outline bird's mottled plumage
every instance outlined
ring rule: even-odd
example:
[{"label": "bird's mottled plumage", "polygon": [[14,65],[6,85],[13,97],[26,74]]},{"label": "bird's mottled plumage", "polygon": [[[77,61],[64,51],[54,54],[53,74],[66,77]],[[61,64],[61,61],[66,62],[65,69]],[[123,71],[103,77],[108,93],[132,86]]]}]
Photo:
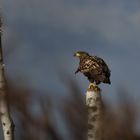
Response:
[{"label": "bird's mottled plumage", "polygon": [[102,58],[100,58],[96,56],[91,56],[86,52],[84,52],[80,51],[82,52],[77,52],[73,55],[79,57],[80,60],[78,69],[77,70],[75,73],[81,72],[82,73],[86,76],[91,83],[95,82],[97,85],[101,83],[101,82],[111,84],[110,79],[110,71],[107,65]]}]

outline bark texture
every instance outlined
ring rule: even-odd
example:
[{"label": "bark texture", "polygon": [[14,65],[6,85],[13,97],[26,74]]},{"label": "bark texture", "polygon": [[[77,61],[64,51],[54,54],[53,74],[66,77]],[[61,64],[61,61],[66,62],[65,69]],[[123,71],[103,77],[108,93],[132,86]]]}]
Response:
[{"label": "bark texture", "polygon": [[6,96],[7,96],[6,93],[7,93],[6,82],[4,71],[3,55],[2,50],[2,23],[0,18],[0,117],[2,125],[4,136],[3,135],[4,139],[5,140],[13,140],[14,138],[14,127],[12,119],[11,119],[8,105]]},{"label": "bark texture", "polygon": [[101,140],[101,132],[100,128],[101,124],[102,108],[102,104],[101,91],[99,87],[93,84],[90,84],[86,93],[86,103],[88,110],[88,134],[87,139],[90,140]]}]

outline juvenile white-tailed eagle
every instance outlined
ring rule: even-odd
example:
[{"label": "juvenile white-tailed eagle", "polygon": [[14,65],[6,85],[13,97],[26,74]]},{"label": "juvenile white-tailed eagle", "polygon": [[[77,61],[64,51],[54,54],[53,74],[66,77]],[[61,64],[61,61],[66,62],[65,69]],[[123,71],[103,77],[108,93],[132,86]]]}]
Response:
[{"label": "juvenile white-tailed eagle", "polygon": [[100,84],[101,82],[109,84],[111,84],[110,79],[110,71],[107,65],[104,61],[104,60],[96,56],[91,56],[86,52],[79,51],[74,54],[74,56],[78,57],[80,59],[79,66],[75,73],[75,74],[79,72],[83,73],[88,79],[91,83],[96,83],[96,85]]}]

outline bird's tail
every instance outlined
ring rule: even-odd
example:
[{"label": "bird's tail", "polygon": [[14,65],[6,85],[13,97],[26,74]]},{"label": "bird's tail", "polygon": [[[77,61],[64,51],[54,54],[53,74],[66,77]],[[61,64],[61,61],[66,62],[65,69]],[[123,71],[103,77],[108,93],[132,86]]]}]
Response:
[{"label": "bird's tail", "polygon": [[108,84],[111,84],[110,78],[108,81]]},{"label": "bird's tail", "polygon": [[109,78],[108,78],[103,82],[106,83],[111,84],[111,82]]}]

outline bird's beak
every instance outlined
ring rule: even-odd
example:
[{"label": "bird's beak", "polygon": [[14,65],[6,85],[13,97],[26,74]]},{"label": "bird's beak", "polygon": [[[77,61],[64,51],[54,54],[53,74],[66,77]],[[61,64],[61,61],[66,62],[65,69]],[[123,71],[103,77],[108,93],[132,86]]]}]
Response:
[{"label": "bird's beak", "polygon": [[74,53],[73,57],[74,56],[75,57],[79,57],[81,55],[78,53]]}]

